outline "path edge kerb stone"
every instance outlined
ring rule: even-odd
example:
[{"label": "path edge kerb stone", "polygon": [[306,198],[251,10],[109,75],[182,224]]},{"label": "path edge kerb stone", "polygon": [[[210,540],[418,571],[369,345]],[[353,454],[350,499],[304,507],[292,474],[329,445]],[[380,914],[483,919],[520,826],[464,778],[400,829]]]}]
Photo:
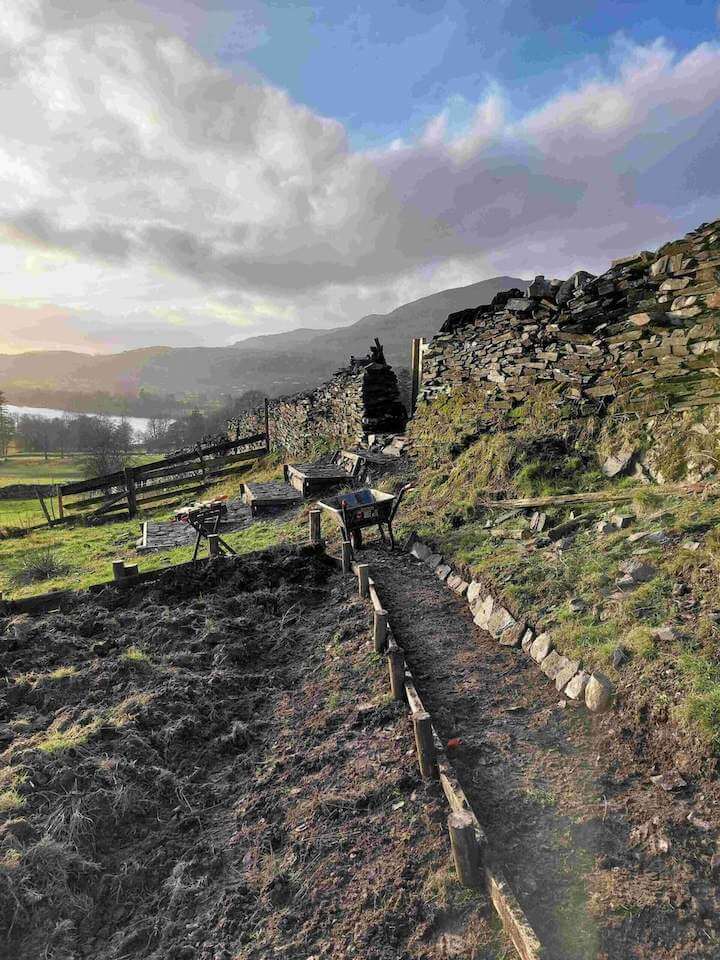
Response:
[{"label": "path edge kerb stone", "polygon": [[465,579],[462,571],[456,571],[435,547],[422,541],[414,531],[405,543],[405,551],[422,563],[455,593],[466,598],[476,626],[490,634],[502,646],[522,651],[533,660],[561,694],[571,701],[584,704],[589,711],[596,714],[607,712],[614,706],[616,691],[613,682],[600,671],[588,672],[583,669],[582,663],[564,656],[556,649],[551,634],[537,631],[524,617],[516,616],[495,596],[490,588],[478,581]]}]

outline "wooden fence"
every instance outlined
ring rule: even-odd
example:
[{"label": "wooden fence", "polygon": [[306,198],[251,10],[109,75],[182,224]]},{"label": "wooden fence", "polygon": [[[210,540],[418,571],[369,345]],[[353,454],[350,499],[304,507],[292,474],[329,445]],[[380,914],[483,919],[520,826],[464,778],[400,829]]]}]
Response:
[{"label": "wooden fence", "polygon": [[189,496],[224,477],[231,475],[244,464],[265,455],[269,451],[268,434],[265,432],[208,446],[197,445],[193,451],[175,455],[106,475],[61,485],[56,488],[57,500],[57,518],[55,523],[84,516],[117,518],[119,514],[126,514],[132,519],[141,508],[169,499]]}]

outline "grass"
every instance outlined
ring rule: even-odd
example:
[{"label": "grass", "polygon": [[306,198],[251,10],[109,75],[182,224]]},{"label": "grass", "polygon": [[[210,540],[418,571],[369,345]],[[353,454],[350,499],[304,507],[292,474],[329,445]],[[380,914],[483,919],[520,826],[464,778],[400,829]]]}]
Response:
[{"label": "grass", "polygon": [[[86,525],[78,521],[51,528],[45,526],[29,531],[24,536],[10,536],[0,540],[0,588],[6,597],[21,598],[43,592],[68,589],[78,590],[112,579],[111,567],[113,559],[138,560],[135,548],[143,519],[171,519],[173,509],[180,501],[168,501],[165,505],[143,513],[133,520],[120,520],[99,525]],[[261,550],[282,542],[300,542],[306,538],[307,507],[301,511],[299,518],[260,520],[243,529],[224,535],[224,539],[240,554]],[[238,473],[209,489],[203,496],[239,496],[240,483],[251,478],[259,480],[278,479],[281,475],[281,458],[276,454],[263,459],[248,473]],[[191,560],[193,546],[183,546],[175,549],[150,553],[140,558],[140,571],[158,569]],[[28,503],[24,501],[0,501],[0,528],[3,524],[3,509]],[[37,570],[41,564],[48,576],[32,578],[26,571]]]},{"label": "grass", "polygon": [[149,664],[150,658],[147,654],[138,647],[133,645],[126,649],[122,654],[122,659],[132,664]]},{"label": "grass", "polygon": [[42,455],[32,454],[10,454],[4,459],[0,459],[0,487],[18,483],[50,484],[67,482],[82,479],[82,454],[78,454],[62,457],[57,454],[51,454],[47,460]]},{"label": "grass", "polygon": [[24,586],[61,577],[68,572],[68,564],[58,559],[54,551],[48,547],[25,557],[20,565],[12,574],[11,583],[16,586]]},{"label": "grass", "polygon": [[[471,576],[485,584],[517,614],[549,629],[560,652],[619,678],[611,663],[618,646],[629,654],[638,683],[655,669],[659,658],[672,674],[679,693],[674,717],[698,730],[709,744],[720,744],[720,627],[712,613],[720,608],[720,499],[668,496],[659,485],[641,491],[620,511],[634,516],[629,529],[599,536],[594,523],[605,509],[600,505],[573,508],[589,516],[561,552],[548,548],[532,550],[513,536],[528,525],[524,513],[501,520],[501,512],[482,506],[494,493],[509,497],[598,489],[623,490],[629,479],[607,480],[597,468],[603,457],[626,441],[656,457],[668,480],[684,479],[686,459],[716,456],[716,449],[693,428],[696,415],[655,421],[651,439],[639,419],[570,424],[557,415],[547,397],[539,397],[504,421],[488,425],[482,402],[469,387],[424,409],[410,427],[416,454],[414,492],[408,495],[400,515],[399,534],[404,537],[413,530]],[[686,635],[659,642],[655,630],[666,623],[678,623],[678,605],[673,589],[679,582],[696,600],[696,615]],[[622,561],[639,554],[657,569],[654,578],[624,595],[616,587]],[[694,539],[701,544],[696,552],[627,539],[632,533],[663,531],[676,543]],[[547,528],[570,519],[570,506],[547,509]],[[572,612],[567,601],[580,596],[586,604],[581,612]]]}]

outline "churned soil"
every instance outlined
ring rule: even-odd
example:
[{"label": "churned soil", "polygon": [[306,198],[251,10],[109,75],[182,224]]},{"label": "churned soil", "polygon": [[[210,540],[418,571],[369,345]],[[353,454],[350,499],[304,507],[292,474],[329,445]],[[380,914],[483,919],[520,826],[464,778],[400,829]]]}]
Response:
[{"label": "churned soil", "polygon": [[[487,834],[490,845],[552,960],[693,960],[720,957],[720,924],[716,846],[720,821],[720,796],[713,761],[703,758],[696,742],[651,708],[662,692],[662,670],[658,667],[655,691],[633,685],[631,676],[622,684],[616,709],[600,718],[566,702],[523,651],[504,648],[474,625],[467,603],[448,590],[426,566],[407,556],[370,549],[367,556],[399,644],[403,646],[422,697],[443,739],[459,738],[459,745],[451,751],[460,779]],[[665,787],[651,778],[661,776]]]},{"label": "churned soil", "polygon": [[354,957],[399,960],[451,957],[491,960],[504,956],[505,946],[479,895],[459,887],[449,864],[445,804],[437,786],[419,780],[406,707],[389,699],[385,668],[369,644],[370,615],[351,578],[343,580],[326,559],[305,550],[277,550],[164,573],[158,580],[127,590],[110,589],[69,602],[59,612],[0,621],[0,953],[3,960],[134,960],[256,960],[279,957],[307,960]]}]

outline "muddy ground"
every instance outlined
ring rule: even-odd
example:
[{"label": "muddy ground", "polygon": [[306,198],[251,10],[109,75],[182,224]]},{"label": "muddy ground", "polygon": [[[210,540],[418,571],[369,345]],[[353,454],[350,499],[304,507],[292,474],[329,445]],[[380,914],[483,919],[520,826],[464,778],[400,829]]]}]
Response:
[{"label": "muddy ground", "polygon": [[369,646],[369,608],[356,598],[353,580],[345,581],[319,557],[296,551],[276,551],[248,558],[222,559],[191,573],[168,571],[155,582],[121,593],[112,588],[44,616],[0,622],[0,956],[5,960],[133,960],[239,960],[281,957],[303,959],[358,957],[391,960],[453,956],[490,960],[505,956],[505,945],[478,895],[458,887],[449,864],[445,804],[436,786],[425,786],[417,775],[407,709],[389,700],[385,670]]},{"label": "muddy ground", "polygon": [[[557,691],[524,653],[502,647],[474,626],[469,609],[424,566],[408,556],[369,549],[363,559],[368,560],[427,709],[431,711],[443,739],[461,738],[453,756],[459,776],[486,831],[492,848],[552,960],[694,960],[720,957],[720,904],[716,839],[720,834],[720,795],[713,765],[696,750],[697,744],[652,710],[652,690],[634,690],[630,677],[614,712],[593,719],[583,707],[562,706]],[[651,778],[667,774],[666,790]],[[658,665],[657,683],[662,684],[662,665]]]}]

